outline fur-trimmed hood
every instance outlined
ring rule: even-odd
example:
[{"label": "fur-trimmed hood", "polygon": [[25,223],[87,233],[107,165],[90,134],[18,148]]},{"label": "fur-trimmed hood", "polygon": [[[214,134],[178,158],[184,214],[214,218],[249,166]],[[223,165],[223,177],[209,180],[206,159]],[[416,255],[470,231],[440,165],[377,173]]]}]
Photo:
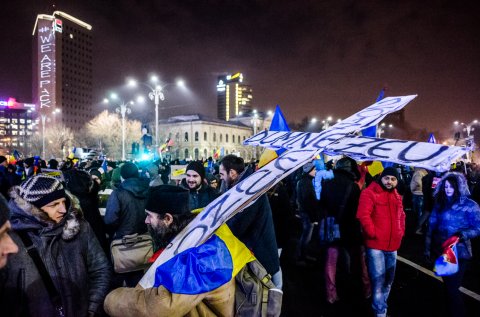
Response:
[{"label": "fur-trimmed hood", "polygon": [[443,175],[441,179],[437,185],[435,189],[434,196],[437,196],[440,190],[444,188],[444,184],[447,177],[453,176],[456,178],[459,188],[460,199],[462,200],[470,196],[470,192],[468,186],[467,181],[464,175],[460,173],[456,172],[448,172]]},{"label": "fur-trimmed hood", "polygon": [[50,219],[48,215],[40,209],[22,198],[19,193],[19,186],[14,186],[9,193],[11,198],[9,202],[9,206],[11,211],[11,222],[13,230],[37,230],[49,234],[56,235],[61,233],[63,240],[72,240],[80,231],[80,219],[83,219],[83,214],[78,199],[68,191],[66,191],[66,200],[67,213],[60,223],[56,223]]}]

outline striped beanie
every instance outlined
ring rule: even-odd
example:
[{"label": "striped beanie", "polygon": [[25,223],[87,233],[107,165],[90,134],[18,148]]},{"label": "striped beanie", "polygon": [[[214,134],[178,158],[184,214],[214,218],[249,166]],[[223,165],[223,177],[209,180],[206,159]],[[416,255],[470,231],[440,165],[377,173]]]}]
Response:
[{"label": "striped beanie", "polygon": [[19,192],[20,196],[26,201],[32,204],[38,208],[41,208],[51,202],[58,199],[63,198],[66,196],[64,188],[60,181],[54,177],[41,174],[39,174],[24,181],[19,187]]}]

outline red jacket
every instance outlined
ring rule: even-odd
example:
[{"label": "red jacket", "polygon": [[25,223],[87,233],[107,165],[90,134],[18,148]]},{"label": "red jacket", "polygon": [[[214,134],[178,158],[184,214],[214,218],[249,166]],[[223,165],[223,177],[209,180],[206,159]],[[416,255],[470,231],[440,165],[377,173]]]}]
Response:
[{"label": "red jacket", "polygon": [[368,248],[376,249],[386,251],[395,251],[399,249],[405,230],[405,214],[403,210],[402,197],[397,193],[396,189],[390,192],[374,181],[369,187],[361,192],[357,213],[357,217],[360,222],[362,227],[365,244]]}]

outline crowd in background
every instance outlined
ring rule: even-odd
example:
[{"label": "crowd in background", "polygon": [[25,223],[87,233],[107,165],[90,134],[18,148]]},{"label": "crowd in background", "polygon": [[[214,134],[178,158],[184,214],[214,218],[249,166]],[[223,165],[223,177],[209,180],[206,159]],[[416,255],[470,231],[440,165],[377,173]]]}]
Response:
[{"label": "crowd in background", "polygon": [[[227,223],[234,234],[249,248],[271,276],[277,287],[282,288],[282,271],[280,265],[281,250],[292,249],[291,258],[298,267],[308,265],[321,250],[324,270],[326,303],[332,305],[339,301],[336,282],[337,266],[346,265],[354,283],[359,285],[359,295],[372,302],[372,310],[378,316],[386,316],[388,294],[394,279],[396,255],[405,232],[405,217],[413,217],[416,224],[415,233],[425,236],[425,257],[432,261],[440,254],[442,243],[454,234],[459,236],[460,271],[455,276],[444,278],[449,300],[447,304],[451,316],[466,316],[458,289],[472,253],[471,240],[480,234],[480,168],[474,164],[457,163],[448,174],[401,166],[392,166],[373,176],[369,172],[367,163],[359,164],[346,156],[334,162],[316,159],[306,164],[277,184],[250,206]],[[188,207],[190,211],[204,207],[259,168],[258,162],[245,163],[241,158],[229,155],[217,162],[210,158],[204,161],[170,162],[165,161],[117,162],[103,160],[76,162],[70,158],[59,162],[53,159],[47,162],[38,158],[27,158],[10,165],[5,157],[0,156],[0,192],[8,201],[13,232],[34,228],[41,234],[32,238],[43,240],[40,244],[48,246],[42,252],[51,252],[56,262],[47,263],[49,273],[55,271],[67,281],[79,281],[75,286],[61,284],[62,298],[68,297],[68,304],[64,303],[67,315],[103,314],[103,301],[108,292],[117,287],[135,287],[144,271],[119,274],[111,272],[110,242],[125,235],[148,232],[151,227],[146,218],[145,210],[151,189],[165,185],[181,187],[188,191]],[[27,282],[33,280],[29,272],[12,273],[12,269],[2,269],[2,303],[28,303],[20,308],[32,312],[43,296],[32,295],[36,285],[26,285],[25,293],[11,291],[20,278]],[[172,180],[171,165],[181,165],[186,164],[184,176]],[[18,253],[10,259],[19,265],[27,261],[25,254]],[[67,226],[55,226],[57,213],[61,219],[68,214]],[[157,250],[165,246],[165,239],[154,240]],[[24,238],[15,238],[16,244],[25,245]],[[5,292],[5,285],[10,285],[8,297]],[[59,200],[63,202],[59,205],[48,205]],[[9,248],[7,253],[15,253],[15,248]],[[62,243],[53,244],[54,239],[60,239]],[[170,239],[172,234],[162,233]],[[63,247],[68,253],[60,252]]]}]

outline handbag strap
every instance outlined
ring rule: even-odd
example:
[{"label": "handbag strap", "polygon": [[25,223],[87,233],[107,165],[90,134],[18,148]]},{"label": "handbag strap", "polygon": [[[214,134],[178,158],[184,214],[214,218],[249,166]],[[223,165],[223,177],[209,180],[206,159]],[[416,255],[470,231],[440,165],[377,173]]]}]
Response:
[{"label": "handbag strap", "polygon": [[27,252],[32,259],[37,269],[41,276],[53,305],[58,313],[58,316],[62,317],[65,316],[62,303],[61,298],[55,286],[51,277],[46,268],[44,263],[41,258],[37,249],[33,244],[31,239],[26,231],[19,231],[17,232],[21,239],[25,247]]}]

